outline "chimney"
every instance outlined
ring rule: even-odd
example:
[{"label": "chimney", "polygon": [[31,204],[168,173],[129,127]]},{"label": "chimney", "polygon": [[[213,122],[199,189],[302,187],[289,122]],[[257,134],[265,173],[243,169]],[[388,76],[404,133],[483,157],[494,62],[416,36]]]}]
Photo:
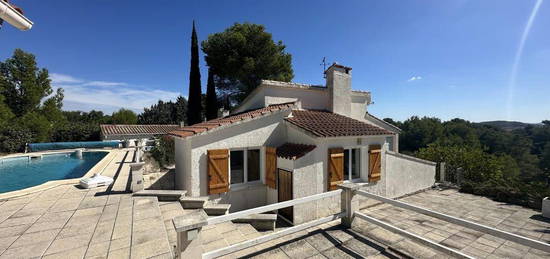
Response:
[{"label": "chimney", "polygon": [[333,63],[325,72],[326,78],[326,86],[329,92],[329,110],[335,113],[349,117],[351,113],[351,72],[352,68],[341,65],[337,63]]}]

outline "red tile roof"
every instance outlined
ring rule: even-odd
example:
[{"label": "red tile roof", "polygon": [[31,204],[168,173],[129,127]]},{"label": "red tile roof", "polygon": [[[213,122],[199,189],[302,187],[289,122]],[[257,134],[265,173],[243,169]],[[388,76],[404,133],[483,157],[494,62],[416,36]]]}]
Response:
[{"label": "red tile roof", "polygon": [[373,125],[368,124],[348,117],[326,111],[300,110],[296,110],[292,112],[292,117],[286,118],[287,121],[296,126],[309,132],[318,137],[329,137],[352,136],[379,135],[393,135],[394,133]]},{"label": "red tile roof", "polygon": [[137,137],[152,136],[168,134],[169,132],[179,128],[179,125],[129,125],[104,124],[100,125],[102,137],[106,138],[118,136],[124,136],[128,137],[135,136]]},{"label": "red tile roof", "polygon": [[316,148],[316,146],[314,145],[299,144],[291,143],[286,143],[276,148],[276,152],[278,157],[294,160],[298,159],[302,157]]},{"label": "red tile roof", "polygon": [[290,109],[294,107],[294,102],[289,102],[291,103],[287,103],[270,105],[267,107],[249,111],[236,114],[222,118],[215,119],[185,127],[174,130],[169,133],[171,135],[184,138],[190,136],[216,128],[222,126],[231,124],[237,122],[254,118],[266,115],[276,111]]}]

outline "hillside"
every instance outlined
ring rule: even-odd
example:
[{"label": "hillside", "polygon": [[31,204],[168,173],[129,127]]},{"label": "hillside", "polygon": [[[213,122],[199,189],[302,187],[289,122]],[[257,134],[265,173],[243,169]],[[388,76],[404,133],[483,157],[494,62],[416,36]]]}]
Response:
[{"label": "hillside", "polygon": [[535,125],[533,126],[541,125],[537,123],[527,123],[515,121],[505,121],[499,120],[497,121],[493,121],[479,122],[478,124],[493,126],[499,128],[500,128],[506,131],[510,131],[518,129],[522,129],[530,125]]}]

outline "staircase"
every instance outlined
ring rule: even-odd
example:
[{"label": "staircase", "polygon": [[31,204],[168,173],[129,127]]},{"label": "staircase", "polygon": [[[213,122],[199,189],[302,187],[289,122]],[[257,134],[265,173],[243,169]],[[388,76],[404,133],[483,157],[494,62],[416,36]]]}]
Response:
[{"label": "staircase", "polygon": [[134,197],[133,200],[134,205],[132,214],[133,218],[132,225],[131,248],[131,258],[149,258],[153,257],[158,258],[173,258],[173,251],[170,244],[159,203],[156,197]]}]

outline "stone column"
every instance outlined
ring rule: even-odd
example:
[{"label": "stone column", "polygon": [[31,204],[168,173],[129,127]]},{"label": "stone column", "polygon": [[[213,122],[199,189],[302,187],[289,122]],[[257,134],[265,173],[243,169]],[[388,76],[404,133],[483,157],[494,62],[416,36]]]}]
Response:
[{"label": "stone column", "polygon": [[354,199],[355,195],[355,191],[359,189],[361,185],[354,183],[345,183],[338,185],[338,188],[344,190],[341,194],[341,211],[345,213],[344,217],[341,220],[341,224],[346,227],[351,228],[352,223],[354,216],[354,212],[359,209],[359,203],[358,199]]},{"label": "stone column", "polygon": [[445,181],[445,162],[440,162],[439,171],[439,181],[440,183],[444,183]]},{"label": "stone column", "polygon": [[175,254],[175,258],[202,258],[202,251],[200,238],[199,238],[202,227],[208,224],[207,222],[208,216],[203,210],[197,210],[193,212],[183,216],[175,217],[172,221],[177,234],[177,241]]},{"label": "stone column", "polygon": [[131,163],[130,166],[131,187],[131,191],[135,193],[144,189],[143,184],[143,167],[145,163],[141,162],[139,163]]}]

